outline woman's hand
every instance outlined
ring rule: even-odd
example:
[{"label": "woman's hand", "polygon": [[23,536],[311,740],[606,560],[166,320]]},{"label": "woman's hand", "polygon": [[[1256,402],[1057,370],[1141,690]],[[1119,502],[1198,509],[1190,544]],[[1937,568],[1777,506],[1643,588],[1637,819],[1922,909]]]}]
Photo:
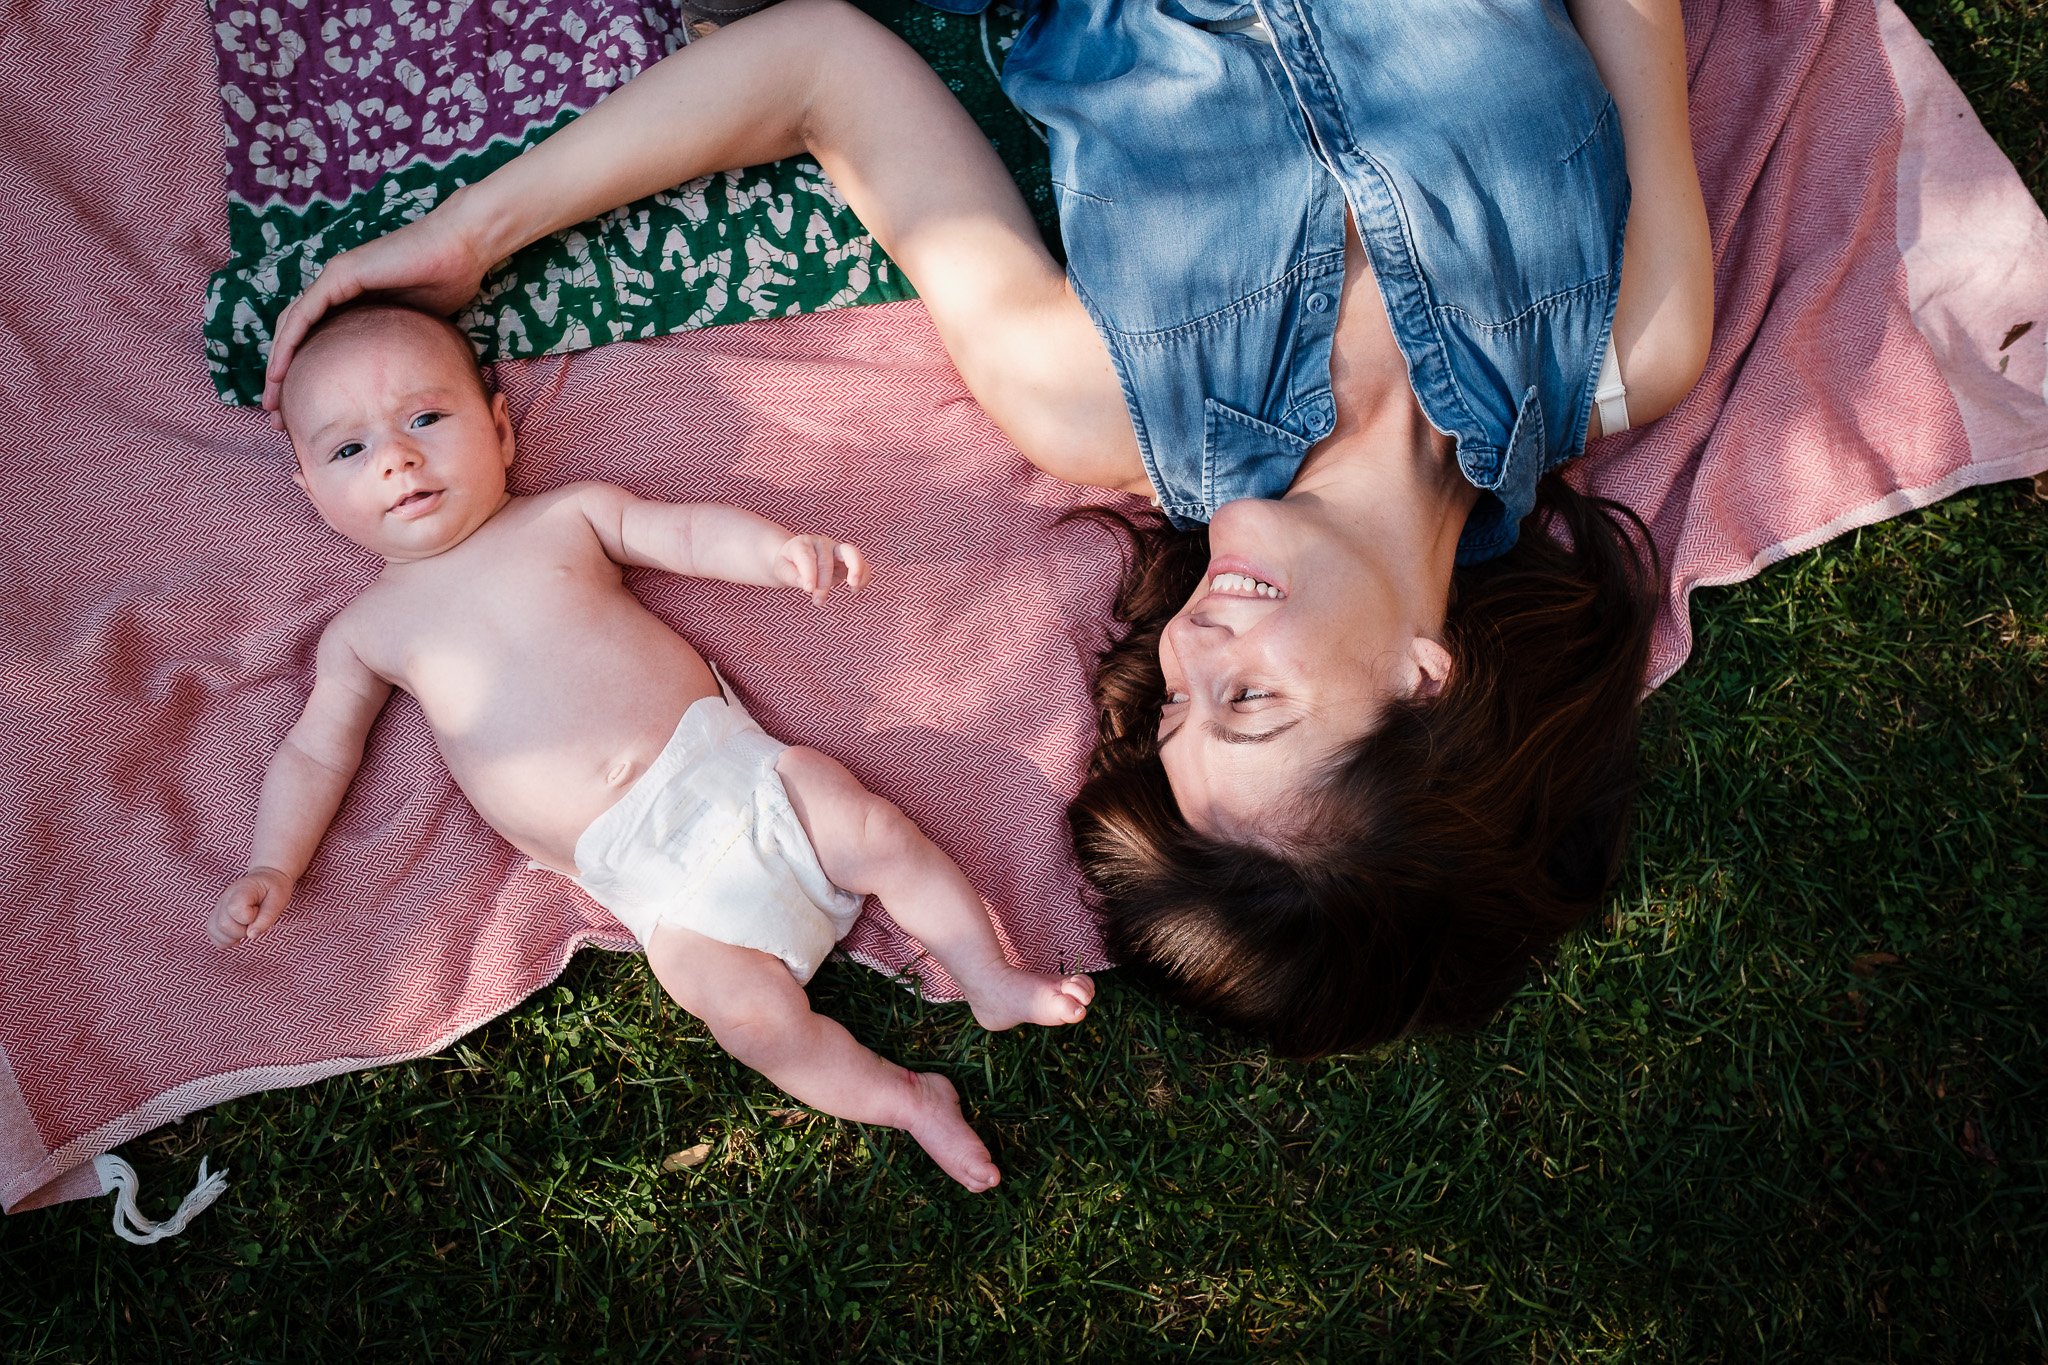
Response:
[{"label": "woman's hand", "polygon": [[278,320],[267,365],[261,406],[276,411],[282,382],[296,351],[314,325],[329,312],[359,298],[371,295],[414,306],[439,316],[450,316],[476,295],[483,275],[492,265],[462,223],[460,206],[466,191],[460,190],[423,218],[328,260],[311,285],[287,307]]}]

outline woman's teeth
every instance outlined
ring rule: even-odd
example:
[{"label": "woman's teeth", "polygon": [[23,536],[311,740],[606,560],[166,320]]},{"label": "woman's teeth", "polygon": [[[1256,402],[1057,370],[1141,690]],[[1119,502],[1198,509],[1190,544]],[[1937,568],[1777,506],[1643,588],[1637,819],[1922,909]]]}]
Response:
[{"label": "woman's teeth", "polygon": [[1214,576],[1209,585],[1211,591],[1222,593],[1251,593],[1264,597],[1278,599],[1283,595],[1278,588],[1244,574],[1236,573],[1224,573]]}]

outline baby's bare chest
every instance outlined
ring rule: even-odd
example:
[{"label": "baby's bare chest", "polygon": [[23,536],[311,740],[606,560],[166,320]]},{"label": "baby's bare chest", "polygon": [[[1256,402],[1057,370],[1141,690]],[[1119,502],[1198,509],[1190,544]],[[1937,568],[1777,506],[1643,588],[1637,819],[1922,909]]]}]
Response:
[{"label": "baby's bare chest", "polygon": [[444,555],[391,572],[360,603],[359,653],[376,672],[415,695],[432,715],[442,702],[504,706],[526,696],[573,690],[595,677],[624,670],[651,645],[663,652],[682,642],[638,604],[592,534],[531,519],[480,542],[485,532]]}]

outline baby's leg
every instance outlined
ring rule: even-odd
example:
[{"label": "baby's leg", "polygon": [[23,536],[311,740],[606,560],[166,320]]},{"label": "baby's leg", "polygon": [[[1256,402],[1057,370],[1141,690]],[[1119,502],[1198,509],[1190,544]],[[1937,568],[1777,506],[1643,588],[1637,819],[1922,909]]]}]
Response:
[{"label": "baby's leg", "polygon": [[1001,1177],[985,1146],[964,1119],[954,1087],[941,1075],[913,1072],[885,1060],[857,1042],[841,1024],[811,1012],[807,997],[781,959],[757,950],[727,944],[673,925],[662,925],[648,944],[648,959],[660,983],[681,1006],[704,1021],[722,1047],[800,1101],[839,1118],[906,1130],[948,1175],[977,1193],[995,1185]]},{"label": "baby's leg", "polygon": [[777,770],[829,880],[850,891],[880,896],[899,925],[922,942],[966,994],[978,1022],[994,1031],[1027,1022],[1056,1026],[1080,1021],[1093,997],[1094,983],[1085,975],[1060,976],[1023,970],[1007,962],[980,898],[959,868],[893,805],[869,792],[840,764],[820,752],[796,745],[782,754]]}]

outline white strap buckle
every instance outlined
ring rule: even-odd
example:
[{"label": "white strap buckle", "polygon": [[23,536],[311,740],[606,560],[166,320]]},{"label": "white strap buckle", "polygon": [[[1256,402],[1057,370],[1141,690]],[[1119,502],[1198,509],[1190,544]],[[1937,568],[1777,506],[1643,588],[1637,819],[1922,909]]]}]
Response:
[{"label": "white strap buckle", "polygon": [[1601,360],[1594,398],[1600,416],[1602,435],[1613,435],[1628,430],[1631,426],[1626,401],[1626,387],[1622,379],[1614,342],[1611,337]]}]

